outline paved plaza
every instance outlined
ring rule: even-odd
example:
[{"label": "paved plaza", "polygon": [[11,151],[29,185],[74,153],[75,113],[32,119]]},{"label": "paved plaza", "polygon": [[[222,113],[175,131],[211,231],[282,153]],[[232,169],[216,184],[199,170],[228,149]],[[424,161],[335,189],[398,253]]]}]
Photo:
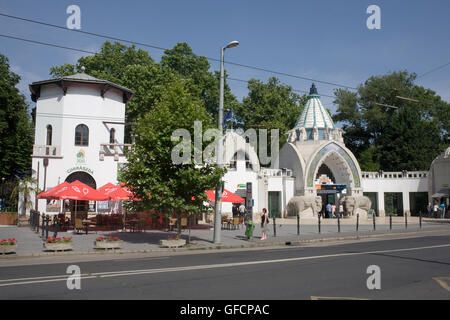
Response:
[{"label": "paved plaza", "polygon": [[[401,234],[406,232],[410,233],[420,231],[428,232],[450,228],[450,220],[428,219],[423,219],[421,229],[418,218],[410,217],[406,226],[403,217],[395,217],[391,229],[387,218],[377,218],[375,231],[371,219],[361,222],[357,232],[355,220],[342,219],[339,233],[336,219],[322,219],[321,224],[321,233],[315,219],[301,221],[300,230],[300,235],[297,234],[297,219],[277,219],[274,237],[273,219],[269,225],[269,236],[267,240],[261,242],[261,227],[257,224],[253,234],[253,238],[249,240],[245,236],[245,226],[241,225],[237,230],[221,229],[221,244],[213,244],[214,230],[213,225],[198,225],[189,230],[182,230],[182,238],[188,242],[187,246],[176,250],[187,250],[217,248],[241,248],[259,246],[266,246],[290,243],[358,238],[381,237],[386,234]],[[100,253],[105,251],[94,249],[94,242],[97,237],[113,236],[123,240],[122,248],[115,252],[142,252],[174,250],[162,247],[159,241],[176,236],[176,231],[152,230],[147,230],[140,232],[129,232],[129,230],[117,230],[113,231],[91,231],[87,234],[83,233],[75,234],[71,231],[58,233],[58,237],[73,237],[74,249],[64,253]],[[54,254],[45,250],[41,236],[42,232],[37,233],[29,227],[0,226],[0,239],[15,238],[19,242],[16,254],[3,256],[41,255]],[[49,236],[53,236],[53,232],[49,232]]]}]

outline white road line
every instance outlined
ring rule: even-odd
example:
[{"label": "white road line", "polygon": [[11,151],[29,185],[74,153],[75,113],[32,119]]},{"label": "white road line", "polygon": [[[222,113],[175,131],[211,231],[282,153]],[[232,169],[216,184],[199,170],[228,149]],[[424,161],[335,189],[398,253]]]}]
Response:
[{"label": "white road line", "polygon": [[[314,256],[291,258],[272,260],[267,260],[243,262],[219,264],[203,265],[179,267],[166,268],[118,271],[83,274],[81,275],[81,279],[88,279],[106,277],[110,277],[127,276],[149,274],[163,273],[184,271],[201,270],[232,267],[244,266],[262,264],[278,263],[319,259],[338,257],[343,257],[363,255],[399,252],[404,252],[422,250],[440,248],[450,247],[450,243],[443,245],[439,245],[422,247],[399,249],[383,250],[362,252],[344,253]],[[42,283],[61,281],[66,281],[69,275],[61,275],[57,276],[53,276],[30,278],[0,280],[3,282],[10,282],[8,283],[0,283],[0,287],[19,285]]]}]

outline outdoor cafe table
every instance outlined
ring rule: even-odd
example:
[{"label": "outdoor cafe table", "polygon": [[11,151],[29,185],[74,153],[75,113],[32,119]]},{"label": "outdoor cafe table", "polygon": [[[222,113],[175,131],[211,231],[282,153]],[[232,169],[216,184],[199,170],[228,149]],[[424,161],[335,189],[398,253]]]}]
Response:
[{"label": "outdoor cafe table", "polygon": [[85,228],[86,232],[87,235],[88,233],[88,229],[90,225],[94,225],[95,223],[90,220],[85,219],[81,221],[83,222],[82,223]]},{"label": "outdoor cafe table", "polygon": [[126,221],[126,225],[129,225],[130,229],[130,232],[132,232],[136,231],[136,227],[139,222],[139,219],[131,219]]}]

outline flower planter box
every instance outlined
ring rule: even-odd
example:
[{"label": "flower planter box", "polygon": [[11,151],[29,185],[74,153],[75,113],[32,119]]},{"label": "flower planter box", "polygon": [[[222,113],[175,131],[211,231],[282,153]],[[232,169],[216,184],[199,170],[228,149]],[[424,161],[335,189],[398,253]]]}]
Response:
[{"label": "flower planter box", "polygon": [[186,240],[182,239],[178,239],[180,240],[160,240],[160,244],[161,246],[170,248],[175,247],[181,247],[185,245],[186,244]]},{"label": "flower planter box", "polygon": [[50,243],[44,242],[43,245],[47,250],[54,251],[60,251],[73,250],[73,242],[61,243]]},{"label": "flower planter box", "polygon": [[122,240],[119,240],[115,241],[94,241],[94,248],[97,249],[106,249],[104,250],[111,249],[121,249],[123,242]]},{"label": "flower planter box", "polygon": [[0,246],[0,254],[6,254],[16,252],[17,248],[17,244],[13,245],[4,245]]},{"label": "flower planter box", "polygon": [[0,212],[0,225],[17,225],[18,218],[18,214],[16,213],[6,213],[2,212],[1,214]]}]

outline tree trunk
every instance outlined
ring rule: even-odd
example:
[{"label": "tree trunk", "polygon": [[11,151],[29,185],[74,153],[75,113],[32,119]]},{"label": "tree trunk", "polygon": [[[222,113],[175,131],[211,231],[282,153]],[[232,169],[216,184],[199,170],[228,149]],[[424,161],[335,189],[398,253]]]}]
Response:
[{"label": "tree trunk", "polygon": [[177,226],[178,228],[177,233],[177,237],[180,238],[181,236],[181,214],[177,214]]}]

